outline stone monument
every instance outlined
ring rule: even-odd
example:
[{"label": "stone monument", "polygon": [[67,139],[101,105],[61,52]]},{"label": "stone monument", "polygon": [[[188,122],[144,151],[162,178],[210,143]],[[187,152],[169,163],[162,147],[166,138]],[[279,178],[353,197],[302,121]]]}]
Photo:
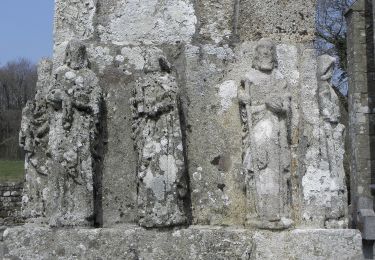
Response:
[{"label": "stone monument", "polygon": [[49,147],[51,156],[49,163],[51,170],[51,174],[48,182],[49,194],[48,211],[50,226],[78,226],[92,225],[95,220],[94,203],[95,163],[99,159],[95,150],[99,132],[99,124],[102,95],[98,80],[94,72],[89,69],[85,45],[77,40],[71,40],[67,46],[64,64],[56,69],[55,79],[47,96],[47,100],[52,108],[53,113],[50,122],[51,134],[49,140]]},{"label": "stone monument", "polygon": [[182,136],[179,114],[178,99],[179,91],[176,79],[171,73],[171,67],[163,57],[159,58],[160,67],[160,71],[150,72],[142,79],[136,82],[133,97],[131,100],[132,106],[134,123],[133,127],[135,148],[138,153],[138,162],[137,166],[138,178],[138,212],[139,222],[141,226],[150,227],[158,227],[180,225],[187,224],[187,213],[188,205],[184,202],[188,192],[187,174],[186,169]]},{"label": "stone monument", "polygon": [[241,83],[238,96],[241,107],[241,113],[246,117],[242,120],[245,125],[245,130],[243,165],[247,180],[249,195],[248,199],[251,204],[255,202],[255,207],[251,207],[252,212],[249,216],[248,222],[261,228],[282,229],[290,227],[293,221],[289,217],[291,202],[288,198],[290,183],[290,137],[290,131],[289,118],[291,114],[290,107],[290,96],[287,84],[281,73],[277,70],[276,47],[270,40],[261,39],[255,48],[255,54],[253,62],[253,70],[249,71]]},{"label": "stone monument", "polygon": [[[56,0],[53,60],[50,77],[39,75],[43,85],[49,129],[45,131],[45,153],[31,153],[31,131],[35,131],[33,108],[25,108],[21,138],[27,152],[26,163],[27,176],[23,209],[27,224],[4,231],[0,253],[5,258],[30,259],[289,259],[361,259],[361,236],[358,230],[348,229],[347,190],[343,165],[343,127],[339,122],[337,106],[329,81],[332,61],[329,57],[318,58],[312,44],[314,37],[315,1],[248,1],[136,0],[96,1]],[[36,173],[45,166],[48,174]],[[27,213],[38,206],[39,213]],[[29,164],[30,158],[37,163]]]}]

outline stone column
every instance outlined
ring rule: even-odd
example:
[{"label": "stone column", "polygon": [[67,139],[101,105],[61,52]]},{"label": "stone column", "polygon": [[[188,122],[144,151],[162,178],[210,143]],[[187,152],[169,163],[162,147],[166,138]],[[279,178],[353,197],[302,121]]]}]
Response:
[{"label": "stone column", "polygon": [[373,21],[371,1],[358,0],[351,8],[346,15],[348,27],[348,35],[347,40],[349,87],[348,95],[349,107],[349,126],[351,166],[351,226],[361,230],[364,241],[364,251],[366,257],[372,257],[372,246],[375,235],[374,188],[375,168],[375,99],[375,73],[373,35]]}]

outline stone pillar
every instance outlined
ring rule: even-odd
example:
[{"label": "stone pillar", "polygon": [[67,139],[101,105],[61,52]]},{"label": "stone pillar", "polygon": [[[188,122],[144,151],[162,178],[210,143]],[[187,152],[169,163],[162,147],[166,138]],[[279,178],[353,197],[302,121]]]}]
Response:
[{"label": "stone pillar", "polygon": [[359,228],[362,232],[362,236],[364,240],[364,246],[365,256],[369,257],[368,254],[373,255],[371,245],[374,242],[367,242],[375,239],[374,186],[375,170],[375,115],[374,111],[375,107],[375,77],[373,19],[371,1],[359,0],[353,5],[346,15],[348,27],[348,35],[347,40],[349,87],[348,95],[349,105],[349,125],[351,169],[351,223],[352,227]]}]

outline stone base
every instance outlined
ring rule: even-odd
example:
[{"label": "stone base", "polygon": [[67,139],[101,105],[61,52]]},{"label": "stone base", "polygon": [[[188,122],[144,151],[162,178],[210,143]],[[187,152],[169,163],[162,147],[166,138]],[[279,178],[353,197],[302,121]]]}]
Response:
[{"label": "stone base", "polygon": [[110,228],[88,229],[54,229],[32,225],[27,225],[8,229],[4,231],[2,244],[0,248],[0,255],[5,259],[147,259],[232,259],[362,259],[361,238],[359,231],[346,229],[334,230],[315,229],[307,230],[298,229],[290,231],[277,232],[240,229],[206,226],[193,226],[185,229],[157,230],[148,230],[135,226],[128,225]]}]

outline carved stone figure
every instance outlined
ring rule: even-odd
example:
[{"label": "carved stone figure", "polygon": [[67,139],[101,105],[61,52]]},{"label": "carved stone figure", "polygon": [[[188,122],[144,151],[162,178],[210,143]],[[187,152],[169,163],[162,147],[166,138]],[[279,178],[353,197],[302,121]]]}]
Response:
[{"label": "carved stone figure", "polygon": [[323,119],[325,121],[333,123],[337,123],[339,119],[340,115],[340,110],[339,101],[337,95],[334,91],[331,85],[330,81],[332,77],[333,71],[335,64],[335,58],[328,55],[322,55],[318,57],[318,61],[317,72],[319,84],[319,98],[320,112]]},{"label": "carved stone figure", "polygon": [[136,86],[131,100],[133,113],[133,137],[135,144],[135,148],[138,154],[137,172],[138,176],[138,209],[139,225],[147,227],[159,227],[185,224],[187,220],[186,213],[186,197],[188,188],[187,185],[184,151],[178,105],[178,86],[175,77],[172,75],[170,65],[164,58],[159,58],[160,67],[159,71],[153,71],[148,73],[136,82]]},{"label": "carved stone figure", "polygon": [[290,212],[290,192],[288,188],[290,184],[290,153],[288,137],[290,131],[288,121],[290,114],[290,104],[291,100],[286,81],[277,69],[276,51],[274,43],[267,39],[261,39],[256,46],[253,64],[253,69],[247,73],[241,84],[238,94],[244,133],[243,140],[243,169],[247,179],[247,191],[249,207],[248,224],[259,228],[276,229],[290,228],[292,221],[289,217]]},{"label": "carved stone figure", "polygon": [[45,217],[46,207],[46,196],[47,179],[49,174],[49,170],[47,164],[47,152],[49,129],[49,116],[46,98],[46,92],[48,91],[52,69],[52,62],[48,60],[42,60],[38,66],[38,79],[35,98],[33,101],[28,101],[22,113],[22,119],[19,140],[20,146],[25,150],[25,162],[26,180],[24,188],[24,193],[22,203],[22,214],[24,218],[33,219]]},{"label": "carved stone figure", "polygon": [[343,164],[345,151],[344,144],[344,138],[345,126],[339,122],[341,117],[339,99],[330,82],[332,77],[335,62],[334,58],[328,55],[322,55],[318,57],[317,69],[320,115],[322,118],[320,125],[320,154],[321,158],[320,167],[320,173],[327,176],[324,181],[320,180],[320,188],[326,191],[320,195],[324,200],[325,207],[325,212],[320,212],[316,210],[317,215],[322,216],[324,221],[324,226],[328,228],[346,228],[348,224],[347,213],[347,190],[345,180],[345,172]]},{"label": "carved stone figure", "polygon": [[51,121],[51,132],[49,145],[52,159],[51,165],[54,169],[53,174],[49,180],[49,186],[51,193],[49,206],[50,214],[50,225],[59,226],[92,225],[94,220],[94,198],[95,158],[95,147],[97,142],[99,130],[99,121],[102,98],[102,91],[99,85],[99,81],[94,72],[90,70],[85,45],[77,40],[71,40],[66,49],[65,64],[56,70],[55,81],[53,86],[49,92],[47,98],[54,115]]}]

